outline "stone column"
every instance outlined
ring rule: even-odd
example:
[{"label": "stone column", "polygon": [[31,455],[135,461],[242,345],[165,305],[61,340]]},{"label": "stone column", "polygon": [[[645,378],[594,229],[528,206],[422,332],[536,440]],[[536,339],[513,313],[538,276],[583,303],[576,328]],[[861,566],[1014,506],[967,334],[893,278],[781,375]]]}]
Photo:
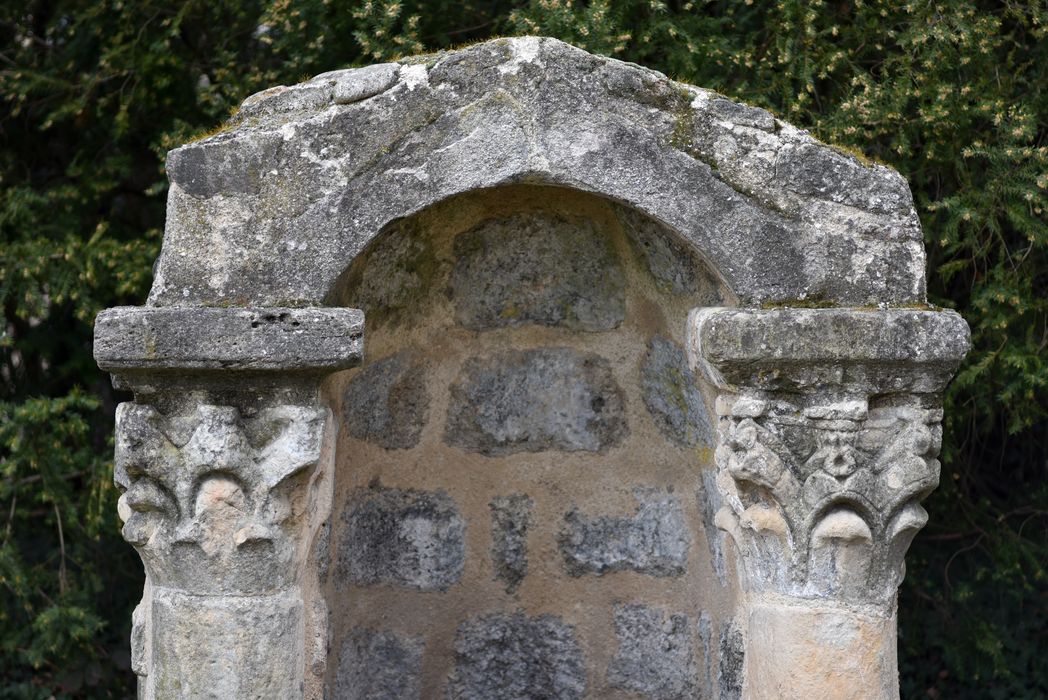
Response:
[{"label": "stone column", "polygon": [[133,618],[132,659],[141,698],[299,698],[311,681],[305,668],[310,659],[322,664],[326,654],[326,610],[303,605],[303,590],[314,583],[303,565],[312,540],[329,509],[331,480],[328,474],[330,411],[319,404],[318,383],[331,372],[357,364],[362,352],[363,314],[354,309],[137,308],[114,308],[99,314],[95,329],[95,357],[100,367],[113,373],[116,387],[134,390],[135,401],[118,407],[115,467],[124,537],[138,550],[146,569],[146,590]]},{"label": "stone column", "polygon": [[904,309],[779,309],[775,310],[701,309],[689,318],[690,361],[701,368],[718,389],[717,485],[725,503],[715,522],[734,539],[740,586],[739,618],[745,639],[743,699],[873,699],[898,698],[896,642],[896,594],[904,573],[904,553],[928,516],[919,503],[938,485],[941,435],[941,393],[969,348],[967,324],[954,312]]}]

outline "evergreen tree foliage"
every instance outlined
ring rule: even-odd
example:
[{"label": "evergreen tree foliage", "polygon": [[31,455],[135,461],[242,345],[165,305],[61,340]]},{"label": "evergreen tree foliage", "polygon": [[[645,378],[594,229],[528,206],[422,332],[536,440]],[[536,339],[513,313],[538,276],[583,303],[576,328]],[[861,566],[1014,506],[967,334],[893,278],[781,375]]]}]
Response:
[{"label": "evergreen tree foliage", "polygon": [[144,301],[164,222],[164,152],[221,124],[242,99],[256,91],[341,67],[367,64],[507,33],[556,36],[585,49],[641,64],[770,110],[828,142],[899,169],[911,184],[927,238],[930,300],[961,312],[972,326],[974,349],[948,393],[943,485],[930,499],[931,523],[913,545],[899,604],[903,698],[1031,698],[1048,696],[1048,459],[1048,6],[1042,1],[734,0],[530,0],[433,0],[18,0],[0,5],[0,508],[0,698],[128,697],[132,687],[127,648],[130,614],[141,592],[142,570],[134,551],[120,539],[111,470],[113,413],[119,399],[91,359],[91,325],[99,309]]}]

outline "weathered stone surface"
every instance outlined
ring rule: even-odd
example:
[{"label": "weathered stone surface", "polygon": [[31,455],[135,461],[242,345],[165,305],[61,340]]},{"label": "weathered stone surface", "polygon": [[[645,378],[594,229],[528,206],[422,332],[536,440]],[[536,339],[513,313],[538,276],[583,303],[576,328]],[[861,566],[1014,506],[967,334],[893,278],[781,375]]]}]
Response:
[{"label": "weathered stone surface", "polygon": [[584,696],[586,681],[582,652],[574,637],[573,629],[558,618],[548,615],[531,618],[519,612],[511,615],[499,613],[470,619],[460,626],[455,643],[455,667],[447,693],[449,700],[492,700],[496,698],[513,698],[523,700],[573,700]]},{"label": "weathered stone surface", "polygon": [[524,351],[508,351],[486,358],[472,358],[464,364],[462,374],[453,386],[444,440],[454,446],[488,455],[495,455],[552,450],[600,452],[619,443],[627,433],[623,394],[612,376],[610,364],[598,355],[562,348],[544,348]]},{"label": "weathered stone surface", "polygon": [[301,692],[303,648],[299,631],[303,614],[301,601],[297,595],[284,593],[264,596],[199,596],[154,588],[152,608],[153,665],[146,697],[165,698],[290,698]]},{"label": "weathered stone surface", "polygon": [[608,681],[612,686],[632,691],[652,700],[689,700],[697,694],[697,677],[693,637],[688,616],[681,614],[669,614],[662,610],[642,605],[620,605],[615,608],[614,619],[619,648],[608,670]]},{"label": "weathered stone surface", "polygon": [[464,538],[465,525],[453,500],[445,493],[394,489],[375,486],[357,490],[350,498],[344,517],[344,525],[339,544],[339,574],[344,580],[357,585],[389,584],[425,591],[444,590],[458,581],[464,564],[465,552]]},{"label": "weathered stone surface", "polygon": [[718,306],[722,301],[717,290],[717,283],[707,266],[685,242],[657,222],[635,210],[620,206],[615,208],[620,222],[628,237],[641,252],[650,273],[661,287],[674,293],[696,297],[697,304],[701,306]]},{"label": "weathered stone surface", "polygon": [[826,309],[773,309],[769,310],[703,309],[692,312],[688,322],[690,360],[703,368],[714,383],[774,390],[797,391],[832,387],[865,394],[902,392],[941,393],[969,348],[970,336],[966,322],[955,312],[906,309]]},{"label": "weathered stone surface", "polygon": [[701,611],[698,626],[698,632],[703,654],[704,686],[707,696],[711,698],[716,698],[714,691],[712,669],[713,671],[713,656],[715,652],[712,633],[712,621],[708,611]]},{"label": "weathered stone surface", "polygon": [[294,86],[275,86],[254,94],[244,100],[235,118],[241,120],[257,116],[316,109],[330,104],[349,104],[363,100],[383,92],[396,82],[400,68],[399,64],[386,63],[357,68],[332,71],[320,74],[305,82]]},{"label": "weathered stone surface", "polygon": [[864,165],[765,113],[633,65],[591,55],[552,39],[524,37],[498,40],[412,62],[321,76],[300,86],[275,89],[249,99],[227,130],[170,152],[167,167],[171,182],[165,243],[150,300],[156,305],[218,304],[243,298],[256,305],[321,304],[351,262],[386,225],[458,193],[523,181],[575,188],[621,202],[667,225],[715,267],[745,304],[818,297],[848,304],[924,301],[924,257],[920,227],[905,180],[886,167]]},{"label": "weathered stone surface", "polygon": [[[832,700],[878,700],[899,698],[895,647],[897,633],[894,614],[865,614],[840,608],[789,605],[778,602],[757,601],[748,612],[747,650],[743,684],[746,700],[809,700],[814,697]],[[812,657],[817,657],[820,663],[811,663]]]},{"label": "weathered stone surface", "polygon": [[247,416],[235,407],[198,404],[188,413],[165,415],[152,406],[125,403],[118,406],[114,480],[123,493],[120,502],[124,538],[139,550],[151,580],[158,585],[200,594],[257,595],[276,592],[294,584],[294,566],[300,533],[286,489],[314,468],[319,459],[326,410],[301,406],[276,406]]},{"label": "weathered stone surface", "polygon": [[716,484],[716,472],[712,469],[702,469],[701,474],[701,487],[697,493],[697,504],[703,520],[703,524],[711,560],[711,565],[721,586],[728,587],[728,578],[724,546],[725,533],[716,524],[716,515],[723,506],[723,498]]},{"label": "weathered stone surface", "polygon": [[413,447],[417,444],[428,417],[429,397],[425,384],[424,366],[413,360],[410,351],[401,351],[391,356],[369,364],[360,370],[348,384],[343,395],[342,421],[349,434],[358,439],[374,442],[387,449],[401,449]]},{"label": "weathered stone surface", "polygon": [[721,697],[757,700],[800,700],[813,697],[863,699],[897,697],[897,670],[894,637],[895,596],[904,571],[903,557],[914,535],[928,518],[920,503],[938,483],[942,412],[937,398],[968,348],[968,332],[962,318],[949,312],[902,309],[782,309],[765,311],[712,309],[693,312],[689,329],[692,358],[718,388],[717,486],[723,501],[714,521],[732,537],[745,601],[746,646],[735,624],[722,630],[719,681]]},{"label": "weathered stone surface", "polygon": [[95,321],[94,357],[100,368],[112,372],[135,371],[232,371],[329,372],[358,365],[363,349],[363,313],[355,309],[314,308],[304,309],[278,308],[174,308],[116,307],[100,312]]},{"label": "weathered stone surface", "polygon": [[928,519],[920,503],[938,484],[942,409],[925,406],[925,397],[906,395],[871,400],[855,395],[842,399],[830,394],[802,399],[789,395],[756,397],[725,394],[718,401],[720,442],[715,457],[721,474],[718,482],[725,503],[716,516],[717,525],[730,534],[737,548],[744,589],[815,599],[829,597],[858,604],[891,605],[904,572],[902,560],[912,538]]},{"label": "weathered stone surface", "polygon": [[339,665],[332,700],[418,700],[421,695],[421,664],[424,642],[421,638],[404,637],[390,632],[367,629],[353,631],[343,642],[339,658]]},{"label": "weathered stone surface", "polygon": [[[730,596],[739,602],[734,623],[699,617],[708,674],[699,687],[688,620],[659,609],[622,604],[615,619],[619,648],[605,679],[623,693],[674,698],[710,690],[713,624],[720,626],[716,690],[721,699],[792,700],[894,697],[896,686],[894,601],[908,544],[927,517],[919,503],[938,483],[942,390],[968,348],[967,329],[956,313],[923,310],[925,265],[920,227],[906,183],[890,169],[862,164],[757,108],[547,39],[525,36],[358,70],[338,71],[250,97],[225,130],[169,154],[168,223],[148,308],[112,311],[99,317],[97,358],[139,402],[119,409],[116,471],[125,536],[140,552],[149,578],[133,631],[133,663],[144,700],[175,697],[413,697],[442,676],[409,633],[351,631],[342,672],[327,671],[328,618],[324,596],[351,585],[408,588],[372,591],[376,599],[432,602],[464,576],[466,515],[485,523],[484,501],[507,473],[536,464],[527,487],[556,495],[557,450],[602,453],[614,478],[620,457],[636,461],[640,483],[676,483],[679,491],[642,489],[634,515],[568,512],[557,541],[568,576],[623,571],[668,577],[684,573],[692,537],[679,500],[691,507],[696,485],[672,481],[680,449],[643,458],[627,443],[625,400],[606,358],[569,348],[515,349],[557,337],[622,360],[640,327],[649,335],[689,300],[768,309],[705,309],[690,318],[689,353],[717,389],[716,490],[703,474],[705,518],[732,535],[741,590],[701,598],[711,612]],[[414,332],[418,312],[446,325],[449,306],[460,322],[441,342],[481,339],[450,391],[444,441],[487,456],[548,452],[505,460],[462,499],[464,515],[445,492],[374,487],[348,492],[329,470],[332,441],[317,385],[326,374],[355,364],[361,351],[359,312],[319,307],[359,303],[380,329]],[[574,629],[559,619],[498,612],[461,623],[445,692],[452,698],[578,698],[588,687]],[[393,358],[348,391],[345,431],[393,448],[415,445],[426,413],[420,378]],[[692,382],[673,343],[656,338],[641,369],[641,397],[668,438],[681,447],[708,444]],[[514,592],[526,571],[527,518],[521,500],[491,503],[496,575]],[[634,279],[635,253],[620,276],[617,246],[576,215],[604,223],[616,211],[646,273],[628,297],[638,312],[621,334],[600,336],[623,322],[623,278]],[[335,531],[334,583],[317,592],[325,564],[319,555],[332,494],[348,501]],[[444,202],[450,234],[487,220],[457,240],[414,235],[429,206]],[[535,185],[576,190],[606,203],[571,210],[537,201]],[[528,609],[551,610],[555,597],[529,584],[518,593]],[[386,464],[398,480],[417,477],[426,464]],[[724,579],[720,538],[709,537],[715,572]],[[651,581],[654,599],[672,598],[679,586]],[[434,469],[455,460],[455,452],[435,445]],[[607,628],[605,619],[579,619],[580,634]],[[458,451],[464,474],[478,461]],[[494,331],[518,323],[550,327]],[[806,301],[835,308],[789,309]]]},{"label": "weathered stone surface", "polygon": [[406,321],[421,304],[423,295],[429,292],[436,283],[436,276],[440,268],[430,238],[422,234],[414,223],[408,221],[396,223],[374,240],[367,250],[347,272],[339,303],[360,308],[367,314],[370,329],[382,323]]},{"label": "weathered stone surface", "polygon": [[316,536],[313,549],[313,556],[316,567],[317,579],[322,585],[327,582],[330,566],[331,533],[332,529],[330,521],[325,521]]},{"label": "weathered stone surface", "polygon": [[661,336],[656,336],[650,341],[642,370],[642,384],[645,404],[662,433],[677,444],[690,447],[713,444],[713,429],[695,376],[689,366],[683,349],[671,341]]},{"label": "weathered stone surface", "polygon": [[533,501],[525,494],[514,494],[507,496],[496,497],[490,504],[492,516],[492,557],[494,561],[496,578],[503,582],[507,593],[513,593],[520,585],[528,571],[528,556],[527,537],[533,523],[532,513]]},{"label": "weathered stone surface", "polygon": [[568,571],[572,576],[629,570],[660,577],[681,575],[685,570],[691,538],[679,500],[662,491],[638,489],[635,494],[639,504],[633,517],[615,517],[603,516],[588,518],[574,509],[565,515],[563,527],[558,537],[558,543]]},{"label": "weathered stone surface", "polygon": [[744,663],[745,659],[745,647],[742,633],[734,621],[723,627],[721,632],[718,671],[717,678],[719,693],[719,700],[739,700],[742,696]]},{"label": "weathered stone surface", "polygon": [[456,237],[454,248],[457,259],[451,277],[452,296],[457,321],[465,327],[476,330],[531,324],[557,326],[586,331],[604,331],[617,327],[625,315],[624,279],[609,239],[590,222],[572,222],[542,214],[512,216],[487,222]]}]

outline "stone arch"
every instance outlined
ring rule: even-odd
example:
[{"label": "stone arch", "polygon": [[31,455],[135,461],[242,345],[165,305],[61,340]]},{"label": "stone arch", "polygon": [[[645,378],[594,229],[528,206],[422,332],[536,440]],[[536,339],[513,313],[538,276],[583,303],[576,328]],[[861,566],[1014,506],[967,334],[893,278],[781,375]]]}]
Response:
[{"label": "stone arch", "polygon": [[223,132],[170,152],[168,222],[150,303],[159,306],[192,304],[311,305],[320,304],[338,276],[384,227],[458,194],[515,183],[533,183],[572,188],[624,203],[676,231],[707,259],[745,304],[807,300],[852,304],[921,302],[924,298],[924,256],[919,225],[906,182],[895,172],[839,152],[759,109],[734,103],[714,93],[671,81],[655,71],[591,55],[552,39],[524,38],[484,43],[456,52],[325,74],[299,85],[271,89],[248,98]]}]

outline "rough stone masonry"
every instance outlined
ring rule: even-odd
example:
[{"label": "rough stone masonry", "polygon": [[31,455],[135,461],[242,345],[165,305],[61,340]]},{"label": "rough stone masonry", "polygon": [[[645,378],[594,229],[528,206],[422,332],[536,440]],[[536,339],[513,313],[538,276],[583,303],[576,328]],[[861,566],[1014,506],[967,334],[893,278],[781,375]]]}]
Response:
[{"label": "rough stone masonry", "polygon": [[147,306],[109,309],[96,319],[95,359],[132,398],[118,409],[115,473],[126,540],[142,555],[148,581],[133,619],[132,662],[141,698],[477,699],[897,699],[895,599],[909,542],[928,518],[920,503],[938,484],[942,392],[968,348],[968,327],[958,315],[926,304],[922,233],[905,179],[886,167],[861,163],[758,108],[548,39],[526,37],[329,74],[252,95],[219,133],[170,152],[166,235]]}]

